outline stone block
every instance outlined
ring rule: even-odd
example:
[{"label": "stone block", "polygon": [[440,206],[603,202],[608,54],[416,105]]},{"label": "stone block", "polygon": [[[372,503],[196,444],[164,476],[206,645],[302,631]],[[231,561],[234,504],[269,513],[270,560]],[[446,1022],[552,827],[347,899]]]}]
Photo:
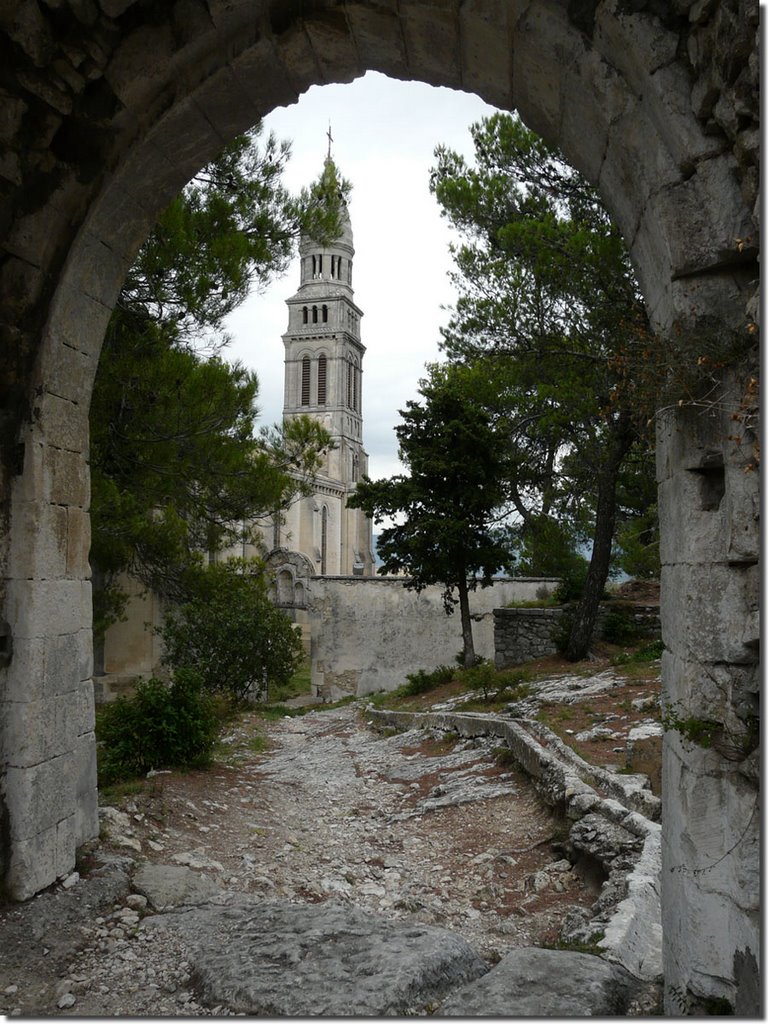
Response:
[{"label": "stone block", "polygon": [[366,69],[362,67],[347,22],[345,10],[337,8],[315,9],[311,13],[307,13],[303,20],[304,28],[309,38],[316,63],[320,69],[323,82],[350,82],[364,73]]},{"label": "stone block", "polygon": [[90,478],[86,456],[82,453],[63,449],[47,445],[43,454],[43,464],[46,488],[46,495],[52,503],[67,506],[73,505],[84,509],[90,507]]},{"label": "stone block", "polygon": [[298,101],[298,95],[275,51],[272,41],[265,39],[235,57],[230,64],[231,69],[242,90],[249,98],[252,108],[261,118],[278,106],[287,106]]},{"label": "stone block", "polygon": [[[561,149],[569,161],[594,185],[598,182],[607,144],[609,126],[620,117],[626,108],[629,98],[625,83],[613,67],[600,58],[596,51],[590,50],[567,68],[562,99],[562,121],[559,141]],[[605,195],[605,202],[610,204],[612,196]]]},{"label": "stone block", "polygon": [[538,133],[551,144],[559,142],[559,131],[562,120],[562,101],[564,68],[569,64],[583,57],[584,43],[568,21],[565,9],[551,4],[530,5],[518,23],[514,38],[513,67],[513,101],[526,125]]},{"label": "stone block", "polygon": [[496,0],[470,0],[460,6],[461,70],[463,88],[480,96],[488,102],[503,109],[512,109],[512,54],[509,35],[509,21],[511,12],[508,5]]},{"label": "stone block", "polygon": [[46,641],[43,637],[27,638],[14,636],[12,643],[12,660],[5,673],[4,699],[9,702],[22,701],[35,701],[41,699],[45,693],[44,684]]},{"label": "stone block", "polygon": [[95,726],[95,705],[93,680],[84,678],[71,700],[75,709],[76,732],[78,737],[93,733]]},{"label": "stone block", "polygon": [[723,151],[724,143],[721,137],[703,132],[701,124],[692,112],[691,84],[688,70],[678,63],[674,62],[655,70],[650,77],[650,85],[644,92],[644,96],[652,112],[652,117],[668,150],[679,167],[687,171],[693,163],[715,156]]},{"label": "stone block", "polygon": [[11,840],[28,840],[55,827],[59,822],[75,813],[75,796],[76,762],[74,752],[69,753],[30,767],[9,766],[6,775],[6,802],[9,812]]},{"label": "stone block", "polygon": [[[79,403],[61,397],[57,394],[48,392],[38,396],[33,409],[33,414],[46,436],[54,439],[56,446],[70,451],[83,452],[88,450],[89,440],[89,401]],[[51,386],[55,388],[58,382],[53,377]]]},{"label": "stone block", "polygon": [[662,670],[665,710],[674,717],[703,719],[722,723],[724,728],[723,741],[730,747],[735,747],[747,739],[748,717],[758,712],[759,668],[757,664],[746,665],[717,663],[704,663],[678,656],[665,650],[662,657]]},{"label": "stone block", "polygon": [[454,4],[442,2],[437,2],[401,7],[400,19],[411,75],[417,68],[419,80],[435,86],[446,86],[458,89],[462,87],[459,23]]},{"label": "stone block", "polygon": [[[759,558],[761,546],[760,529],[760,486],[757,473],[742,465],[725,462],[725,555],[729,562],[755,562]],[[750,450],[742,453],[749,458],[752,453],[751,446],[744,446]]]},{"label": "stone block", "polygon": [[[90,404],[93,384],[97,367],[97,359],[92,355],[68,344],[55,326],[45,332],[43,341],[42,362],[45,368],[44,373],[51,393],[60,399],[79,405],[87,410]],[[75,450],[84,450],[80,447]]]},{"label": "stone block", "polygon": [[154,93],[161,88],[169,73],[176,47],[171,27],[166,24],[156,25],[141,24],[131,32],[123,36],[104,73],[104,78],[126,108],[140,112],[149,102]]},{"label": "stone block", "polygon": [[706,477],[694,471],[681,470],[674,476],[661,481],[658,488],[660,525],[660,555],[662,564],[667,565],[679,563],[705,563],[712,561],[724,560],[726,548],[724,501],[718,509],[702,510],[702,503],[706,503],[702,493],[708,483]]},{"label": "stone block", "polygon": [[53,758],[68,754],[73,750],[78,734],[78,710],[77,703],[70,694],[27,702],[5,702],[4,715],[7,726],[5,746],[9,762],[18,768],[30,768]]},{"label": "stone block", "polygon": [[202,167],[214,157],[228,140],[213,127],[192,97],[179,103],[160,120],[147,140],[163,152],[172,167],[172,174],[165,179],[169,187],[173,184],[175,188],[174,195]]},{"label": "stone block", "polygon": [[[664,260],[671,268],[673,276],[679,277],[733,263],[744,262],[748,254],[757,251],[757,229],[742,198],[738,181],[736,161],[729,154],[702,161],[692,176],[683,181],[658,190],[650,197],[644,213],[645,224],[653,236],[663,241],[667,254]],[[752,239],[743,252],[738,251],[739,243]]]},{"label": "stone block", "polygon": [[[91,592],[90,583],[78,580],[57,579],[53,580],[16,580],[9,585],[7,598],[8,620],[15,638],[51,637],[52,644],[61,639],[68,643],[73,641],[73,635],[90,626],[92,621]],[[70,669],[75,670],[76,663],[73,658]]]},{"label": "stone block", "polygon": [[71,871],[75,863],[75,843],[71,841],[71,850],[67,846],[67,830],[55,824],[26,839],[15,839],[11,845],[8,869],[5,879],[5,886],[8,898],[19,901],[28,899],[44,888],[51,884],[61,875]]},{"label": "stone block", "polygon": [[91,540],[91,524],[90,515],[83,510],[74,506],[66,508],[67,518],[67,548],[66,571],[67,575],[79,579],[89,579],[91,575],[89,556]]},{"label": "stone block", "polygon": [[383,4],[374,8],[364,8],[360,5],[348,6],[347,15],[361,66],[367,69],[375,70],[394,78],[403,79],[410,78],[400,21],[395,4]]},{"label": "stone block", "polygon": [[735,664],[752,664],[756,659],[757,627],[756,621],[760,590],[758,567],[720,563],[711,565],[676,565],[663,567],[661,586],[664,597],[661,608],[662,630],[665,645],[674,653],[684,658],[704,662],[729,662]]},{"label": "stone block", "polygon": [[618,0],[600,5],[596,15],[593,41],[596,48],[609,59],[627,79],[636,94],[641,95],[647,88],[648,75],[675,60],[678,44],[678,35],[663,26],[657,17],[641,12],[634,13]]},{"label": "stone block", "polygon": [[722,994],[722,979],[732,977],[734,949],[757,951],[759,947],[760,859],[758,851],[760,816],[756,811],[757,791],[736,773],[723,774],[715,769],[716,755],[695,745],[685,744],[673,731],[665,737],[663,786],[665,795],[663,817],[664,849],[662,867],[662,919],[665,941],[665,981],[668,993],[681,982],[699,996]]},{"label": "stone block", "polygon": [[297,95],[304,93],[311,85],[322,83],[322,74],[309,37],[302,25],[294,21],[274,35],[277,58],[284,70],[284,74]]},{"label": "stone block", "polygon": [[74,752],[76,765],[76,805],[73,825],[76,845],[79,845],[99,835],[96,743],[94,732],[88,732],[77,738]]},{"label": "stone block", "polygon": [[71,252],[69,264],[65,272],[66,276],[73,275],[82,294],[91,298],[112,310],[130,265],[130,258],[125,252],[112,248],[109,236],[104,239],[92,235],[88,232],[82,232]]},{"label": "stone block", "polygon": [[8,571],[9,579],[55,579],[65,576],[67,569],[67,508],[40,501],[14,502],[13,511],[14,528],[11,532]]},{"label": "stone block", "polygon": [[671,280],[669,288],[669,306],[671,317],[668,321],[658,320],[659,328],[663,333],[678,329],[692,338],[706,334],[710,339],[722,336],[724,353],[728,350],[736,337],[742,338],[745,330],[745,307],[754,288],[754,270],[750,267],[740,268],[736,266],[731,269],[726,268],[721,272],[712,272]]},{"label": "stone block", "polygon": [[130,263],[149,232],[159,211],[153,204],[150,211],[146,202],[157,199],[153,192],[150,197],[138,195],[140,182],[135,176],[138,166],[155,165],[155,170],[163,169],[167,175],[171,170],[167,161],[154,151],[150,151],[151,159],[137,160],[132,152],[127,158],[128,166],[124,163],[97,202],[91,206],[87,223],[87,231],[94,237],[104,240],[113,250]]},{"label": "stone block", "polygon": [[66,235],[69,230],[73,212],[77,208],[78,189],[74,188],[71,195],[68,188],[64,199],[64,188],[49,197],[43,206],[27,213],[15,221],[10,231],[6,244],[9,252],[35,266],[47,266],[56,255],[56,247],[61,237]]},{"label": "stone block", "polygon": [[679,473],[702,467],[712,455],[722,451],[723,441],[727,427],[718,408],[699,408],[684,406],[676,407],[660,412],[657,418],[656,451],[656,475],[659,482],[672,478]]},{"label": "stone block", "polygon": [[[68,280],[61,283],[52,302],[49,324],[44,337],[44,370],[49,380],[56,379],[57,363],[54,348],[63,343],[93,359],[89,380],[94,376],[103,339],[111,313],[112,307],[83,294],[78,281]],[[75,399],[76,395],[61,395]]]},{"label": "stone block", "polygon": [[267,112],[254,106],[250,96],[241,84],[239,79],[229,67],[225,67],[209,77],[201,87],[195,91],[194,98],[196,104],[222,139],[232,138],[250,129],[257,120]]}]

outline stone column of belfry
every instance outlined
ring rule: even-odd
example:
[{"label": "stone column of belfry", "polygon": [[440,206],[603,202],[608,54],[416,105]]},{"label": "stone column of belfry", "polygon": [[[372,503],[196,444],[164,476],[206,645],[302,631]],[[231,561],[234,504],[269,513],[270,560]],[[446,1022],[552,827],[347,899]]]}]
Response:
[{"label": "stone column of belfry", "polygon": [[[355,304],[352,283],[354,246],[347,205],[342,206],[341,233],[334,241],[324,244],[306,236],[300,239],[300,284],[297,293],[287,300],[290,321],[283,339],[285,350],[285,391],[283,415],[285,420],[303,414],[316,418],[331,434],[335,447],[326,457],[312,497],[299,501],[286,515],[284,546],[305,553],[319,574],[372,575],[374,571],[370,520],[359,510],[346,508],[346,502],[362,475],[367,472],[367,458],[362,439],[362,366],[365,349],[360,336],[361,309]],[[324,165],[324,174],[336,174],[330,152]]]}]

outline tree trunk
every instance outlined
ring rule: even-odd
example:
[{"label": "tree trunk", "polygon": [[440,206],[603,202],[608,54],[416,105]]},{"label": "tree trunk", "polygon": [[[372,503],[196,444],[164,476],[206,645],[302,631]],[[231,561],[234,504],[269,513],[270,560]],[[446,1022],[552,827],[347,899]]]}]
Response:
[{"label": "tree trunk", "polygon": [[471,667],[475,664],[476,658],[474,647],[468,594],[469,592],[466,578],[461,574],[458,584],[459,602],[463,643],[464,667]]},{"label": "tree trunk", "polygon": [[583,593],[576,612],[564,655],[568,660],[577,661],[586,657],[597,620],[599,605],[610,567],[610,561],[616,514],[616,491],[621,465],[634,440],[634,432],[628,414],[621,413],[613,434],[610,453],[600,472],[598,480],[598,492],[592,554]]}]

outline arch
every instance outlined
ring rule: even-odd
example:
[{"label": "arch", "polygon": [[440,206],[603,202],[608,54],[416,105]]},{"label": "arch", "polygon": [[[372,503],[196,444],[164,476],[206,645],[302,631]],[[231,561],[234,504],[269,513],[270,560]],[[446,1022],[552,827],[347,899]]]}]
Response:
[{"label": "arch", "polygon": [[[75,847],[98,832],[90,690],[92,658],[88,544],[87,415],[104,328],[131,259],[160,210],[223,144],[276,106],[290,104],[313,83],[350,81],[368,69],[475,92],[501,109],[513,109],[599,187],[628,243],[654,326],[664,335],[709,333],[727,346],[757,319],[754,206],[757,180],[756,114],[735,114],[733,90],[719,66],[731,65],[749,88],[749,54],[755,50],[757,5],[679,3],[675,13],[652,14],[641,5],[585,4],[410,0],[398,5],[372,5],[366,0],[319,0],[311,5],[290,5],[274,0],[246,0],[236,5],[198,5],[200,19],[181,30],[173,4],[147,15],[129,3],[131,17],[110,16],[104,3],[97,31],[79,23],[78,32],[92,45],[87,75],[53,73],[58,34],[52,27],[51,60],[18,23],[8,28],[8,82],[37,81],[46,87],[34,98],[20,86],[8,105],[7,232],[0,284],[7,315],[0,352],[4,415],[0,425],[4,583],[0,754],[7,770],[0,811],[9,845],[4,857],[4,887],[15,898],[28,896],[73,867]],[[667,684],[685,689],[700,660],[720,666],[750,664],[752,633],[728,647],[726,627],[702,654],[699,621],[719,622],[726,588],[734,617],[748,624],[757,600],[750,570],[758,552],[750,504],[756,496],[728,450],[724,503],[744,529],[696,535],[686,520],[695,511],[680,474],[704,427],[681,418],[660,424],[659,475],[666,566],[664,606]],[[712,952],[694,929],[678,939],[665,929],[667,984],[685,988]],[[730,995],[736,968],[758,950],[748,907],[733,912],[741,945],[710,964],[712,993]],[[665,874],[665,907],[680,907],[699,884],[695,875]],[[665,851],[696,845],[686,833],[685,814],[665,813]],[[668,760],[671,801],[685,771],[697,778],[695,755],[675,748]],[[733,878],[750,876],[749,842],[734,851]],[[77,709],[64,729],[53,729],[63,693]],[[718,780],[727,805],[736,787],[724,774]],[[736,23],[711,46],[706,39],[730,18]],[[722,447],[721,425],[709,424],[714,442]],[[49,9],[35,6],[36,16],[46,26]],[[40,688],[52,670],[56,677],[52,691]],[[714,584],[703,570],[718,563]],[[46,113],[37,122],[29,105]]]},{"label": "arch", "polygon": [[276,584],[276,599],[278,604],[283,605],[290,605],[293,603],[294,591],[294,578],[292,572],[287,568],[283,568],[277,573],[275,578]]},{"label": "arch", "polygon": [[308,323],[309,315],[308,307],[305,305],[302,310],[302,321],[305,325]]}]

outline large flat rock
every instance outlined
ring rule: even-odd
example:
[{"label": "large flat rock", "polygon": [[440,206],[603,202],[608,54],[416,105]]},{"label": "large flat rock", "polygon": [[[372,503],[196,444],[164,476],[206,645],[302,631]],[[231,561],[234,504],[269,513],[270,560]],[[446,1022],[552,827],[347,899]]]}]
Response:
[{"label": "large flat rock", "polygon": [[145,863],[136,870],[132,880],[134,890],[146,897],[151,907],[157,911],[182,906],[206,903],[209,899],[222,891],[222,887],[214,878],[185,866]]},{"label": "large flat rock", "polygon": [[436,1012],[438,1016],[481,1017],[572,1017],[624,1015],[629,1002],[638,990],[638,984],[627,971],[596,956],[574,952],[529,947],[513,951],[482,977],[473,981],[449,996]]},{"label": "large flat rock", "polygon": [[245,1015],[308,1016],[378,1016],[428,1012],[452,989],[481,976],[488,968],[464,939],[442,928],[397,923],[353,908],[327,904],[305,905],[240,900],[237,904],[209,906],[147,919],[144,926],[168,928],[180,934],[187,945],[198,999],[209,1005],[224,1005]]}]

